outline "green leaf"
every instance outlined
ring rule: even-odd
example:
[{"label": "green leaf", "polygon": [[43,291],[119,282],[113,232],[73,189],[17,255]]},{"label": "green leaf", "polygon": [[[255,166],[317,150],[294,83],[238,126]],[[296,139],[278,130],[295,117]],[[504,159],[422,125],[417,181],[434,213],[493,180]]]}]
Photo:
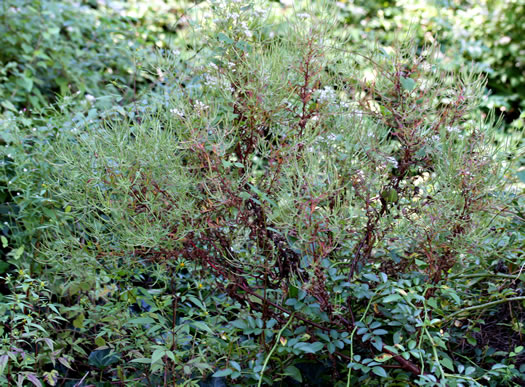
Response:
[{"label": "green leaf", "polygon": [[82,314],[81,314],[77,316],[73,322],[73,326],[78,329],[80,329],[83,327],[83,323],[85,319],[84,315]]},{"label": "green leaf", "polygon": [[249,51],[250,53],[252,48],[250,44],[244,41],[238,41],[235,45],[237,48],[249,53]]},{"label": "green leaf", "polygon": [[444,358],[441,360],[441,364],[451,371],[454,371],[454,366],[450,358]]},{"label": "green leaf", "polygon": [[394,188],[390,188],[390,189],[382,191],[381,193],[381,197],[384,199],[386,203],[396,203],[398,200],[398,194],[397,192]]},{"label": "green leaf", "polygon": [[415,262],[418,267],[423,269],[429,266],[428,265],[426,262],[425,262],[421,260],[417,259],[415,259]]},{"label": "green leaf", "polygon": [[0,375],[3,375],[4,371],[5,368],[9,360],[9,359],[8,355],[4,354],[5,355],[0,356]]},{"label": "green leaf", "polygon": [[477,345],[477,340],[474,338],[470,336],[467,336],[467,341],[470,345],[475,346]]},{"label": "green leaf", "polygon": [[18,248],[11,251],[8,255],[13,257],[16,260],[18,260],[22,255],[24,251],[24,247],[23,245]]},{"label": "green leaf", "polygon": [[375,361],[380,362],[384,362],[392,358],[393,356],[393,355],[386,353],[382,353],[374,358]]},{"label": "green leaf", "polygon": [[200,330],[205,331],[211,334],[215,334],[214,333],[207,325],[207,324],[201,321],[193,321],[192,324],[194,327]]},{"label": "green leaf", "polygon": [[309,353],[315,353],[322,349],[324,345],[324,344],[320,342],[310,343],[302,342],[300,342],[294,345],[294,349],[298,349],[304,352]]},{"label": "green leaf", "polygon": [[60,357],[59,356],[58,361],[67,368],[71,370],[73,370],[70,364],[68,359],[64,357]]},{"label": "green leaf", "polygon": [[151,364],[151,359],[149,358],[138,358],[130,361],[132,363]]},{"label": "green leaf", "polygon": [[286,375],[291,377],[295,380],[300,383],[303,381],[301,373],[298,368],[297,368],[294,366],[288,366],[284,371],[284,375]]},{"label": "green leaf", "polygon": [[409,78],[401,77],[400,80],[402,86],[405,90],[410,92],[411,91],[415,88],[416,84],[416,83],[413,79]]},{"label": "green leaf", "polygon": [[375,337],[371,340],[371,344],[379,351],[381,351],[383,348],[383,343],[381,338],[379,337]]},{"label": "green leaf", "polygon": [[50,385],[51,386],[55,386],[57,383],[59,378],[59,374],[58,371],[54,370],[51,370],[53,371],[43,373],[44,377],[43,376],[44,381]]},{"label": "green leaf", "polygon": [[383,377],[387,377],[387,373],[386,372],[382,367],[376,366],[372,368],[372,372],[378,376]]},{"label": "green leaf", "polygon": [[140,317],[132,319],[125,324],[132,324],[141,325],[152,324],[156,322],[155,320],[150,317]]},{"label": "green leaf", "polygon": [[9,110],[17,112],[15,111],[17,110],[16,107],[9,101],[5,100],[0,103],[0,105],[1,105],[5,108]]},{"label": "green leaf", "polygon": [[29,92],[32,90],[33,86],[33,80],[32,78],[24,77],[22,78],[20,78],[20,83],[25,90],[27,91],[25,92]]},{"label": "green leaf", "polygon": [[288,294],[289,298],[298,298],[299,292],[299,290],[297,286],[291,285],[288,288]]},{"label": "green leaf", "polygon": [[214,377],[223,377],[231,375],[233,372],[233,370],[229,369],[224,369],[216,372],[211,376]]},{"label": "green leaf", "polygon": [[438,307],[437,303],[436,298],[431,298],[427,300],[427,304],[433,308],[436,309],[438,309]]},{"label": "green leaf", "polygon": [[389,303],[401,300],[403,298],[398,294],[393,294],[386,297],[381,301],[384,303]]},{"label": "green leaf", "polygon": [[397,333],[396,331],[393,337],[393,340],[394,344],[399,344],[401,341],[402,337],[402,333],[401,331],[397,331]]},{"label": "green leaf", "polygon": [[95,338],[95,345],[97,345],[97,347],[101,347],[105,345],[106,343],[105,339],[104,338],[100,336]]},{"label": "green leaf", "polygon": [[248,326],[246,322],[242,320],[235,320],[230,322],[230,324],[234,327],[243,330],[247,328],[248,328]]},{"label": "green leaf", "polygon": [[159,349],[161,348],[157,349],[152,353],[151,360],[151,364],[155,363],[162,359],[166,354],[166,349]]},{"label": "green leaf", "polygon": [[38,379],[36,375],[32,373],[28,373],[26,376],[27,379],[33,383],[33,385],[34,385],[38,387],[42,387],[42,385],[40,381]]},{"label": "green leaf", "polygon": [[517,172],[517,175],[519,179],[520,179],[522,183],[525,183],[525,170],[524,170]]},{"label": "green leaf", "polygon": [[188,296],[188,299],[196,305],[202,310],[205,310],[205,308],[201,301],[195,297],[193,296]]},{"label": "green leaf", "polygon": [[4,248],[8,247],[8,241],[6,237],[5,236],[1,236],[0,239],[2,243],[2,247]]},{"label": "green leaf", "polygon": [[474,371],[475,373],[475,368],[471,366],[469,367],[467,367],[465,371],[465,375],[467,375],[467,376],[473,373]]},{"label": "green leaf", "polygon": [[233,40],[225,34],[221,32],[217,35],[219,41],[229,44],[233,44],[234,42],[234,40]]},{"label": "green leaf", "polygon": [[242,199],[247,200],[251,198],[251,196],[248,192],[242,191],[244,192],[239,193],[239,195]]},{"label": "green leaf", "polygon": [[88,358],[88,364],[96,367],[100,369],[103,369],[113,364],[118,362],[120,358],[118,354],[112,353],[108,347],[107,349],[97,350],[91,352]]},{"label": "green leaf", "polygon": [[241,367],[239,363],[235,361],[231,360],[229,361],[229,365],[230,365],[238,371],[240,372],[241,371]]},{"label": "green leaf", "polygon": [[378,276],[372,273],[367,273],[362,276],[371,281],[377,282],[381,282],[380,281],[378,277]]}]

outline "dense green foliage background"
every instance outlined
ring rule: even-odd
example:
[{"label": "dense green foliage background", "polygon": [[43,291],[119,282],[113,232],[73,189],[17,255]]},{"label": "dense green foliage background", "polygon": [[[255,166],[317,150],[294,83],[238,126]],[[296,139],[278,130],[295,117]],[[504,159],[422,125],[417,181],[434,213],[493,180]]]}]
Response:
[{"label": "dense green foliage background", "polygon": [[[239,9],[239,14],[254,12],[238,32],[228,17],[225,24],[210,32],[202,18],[214,3],[178,1],[106,1],[4,0],[0,5],[0,234],[1,238],[0,385],[255,385],[414,385],[519,385],[525,383],[524,318],[524,200],[523,139],[525,96],[525,3],[518,1],[342,1],[320,8],[300,2],[266,2],[259,8]],[[228,281],[199,261],[171,255],[165,229],[142,212],[134,214],[140,220],[128,221],[126,210],[83,191],[99,175],[88,176],[83,168],[105,171],[107,180],[95,181],[121,191],[143,169],[147,172],[135,181],[158,182],[166,175],[179,184],[171,194],[190,192],[173,212],[158,196],[160,188],[142,194],[153,210],[168,213],[170,224],[179,224],[193,213],[196,233],[202,214],[195,214],[194,202],[200,193],[192,188],[203,176],[185,174],[176,168],[196,161],[183,153],[166,128],[178,128],[177,117],[193,120],[175,133],[190,143],[193,128],[210,127],[234,118],[214,105],[230,104],[223,81],[207,77],[215,67],[228,67],[225,58],[236,64],[230,51],[249,52],[252,34],[263,41],[291,42],[290,31],[297,31],[297,45],[283,43],[281,59],[262,45],[258,52],[275,74],[292,70],[293,50],[300,46],[301,29],[293,27],[298,15],[333,15],[334,24],[326,23],[327,45],[343,40],[346,51],[369,54],[388,67],[395,59],[420,54],[424,45],[440,43],[434,66],[448,76],[469,70],[486,77],[486,87],[479,91],[465,121],[486,119],[491,152],[499,162],[497,190],[480,191],[492,206],[457,250],[457,264],[446,269],[441,280],[431,286],[427,283],[430,263],[417,249],[379,249],[349,284],[342,279],[336,267],[325,266],[330,296],[352,293],[356,318],[355,330],[336,330],[325,321],[317,300],[296,281],[286,289],[271,289],[290,313],[268,318],[257,292],[241,300],[229,291]],[[120,151],[127,168],[121,170],[115,153],[123,135],[133,136],[141,146]],[[387,130],[368,121],[363,127],[378,131],[383,152],[396,152]],[[354,60],[355,71],[366,83],[370,76],[378,77],[370,60]],[[346,83],[345,70],[332,62],[322,71],[323,77]],[[245,169],[246,160],[224,158],[221,169],[238,179],[236,169]],[[426,368],[428,374],[418,377],[394,361],[397,356]],[[244,78],[229,68],[231,79],[257,79],[257,60],[251,61]],[[255,187],[244,196],[271,207],[272,200]],[[389,190],[380,193],[386,210],[399,201]],[[276,225],[288,218],[286,203],[278,201],[282,211],[272,217]],[[283,241],[299,251],[301,240],[296,235]],[[209,98],[212,113],[196,104],[198,98]],[[412,91],[411,78],[402,75],[404,91]],[[92,164],[91,155],[100,151],[102,166]],[[417,234],[408,224],[397,236]],[[239,255],[248,262],[253,251],[239,249]],[[198,202],[203,213],[212,209],[213,203]],[[174,239],[183,240],[182,230],[169,230]],[[362,173],[374,174],[373,167],[363,162]],[[377,91],[363,88],[363,95],[383,92],[378,81]],[[300,318],[330,329],[318,331]],[[275,86],[273,99],[287,91]],[[502,119],[491,125],[493,112]],[[287,121],[286,110],[275,116]],[[385,179],[396,172],[385,168]],[[232,40],[232,34],[240,34],[244,40]],[[412,51],[399,42],[411,42]],[[344,136],[334,139],[342,147]]]}]

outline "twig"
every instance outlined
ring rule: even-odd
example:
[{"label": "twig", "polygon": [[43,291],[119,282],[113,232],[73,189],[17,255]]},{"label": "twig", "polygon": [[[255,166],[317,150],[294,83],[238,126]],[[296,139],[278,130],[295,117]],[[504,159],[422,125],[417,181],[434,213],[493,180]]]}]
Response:
[{"label": "twig", "polygon": [[280,338],[285,329],[287,328],[292,321],[294,317],[295,312],[290,315],[290,317],[288,321],[281,329],[278,333],[276,337],[276,342],[267,356],[262,367],[257,387],[261,387],[264,372],[267,365],[273,353],[279,344],[280,342]]},{"label": "twig", "polygon": [[466,312],[485,308],[491,306],[507,302],[518,301],[520,301],[525,300],[525,296],[519,296],[521,297],[505,298],[500,300],[494,301],[479,305],[471,306],[455,312],[451,314],[447,317],[445,318],[448,320],[462,313]]},{"label": "twig", "polygon": [[496,277],[504,278],[513,279],[515,280],[519,278],[519,273],[516,277],[516,275],[499,273],[498,273],[478,273],[474,274],[466,274],[462,275],[460,274],[447,277],[450,279],[460,278],[458,279],[473,278]]}]

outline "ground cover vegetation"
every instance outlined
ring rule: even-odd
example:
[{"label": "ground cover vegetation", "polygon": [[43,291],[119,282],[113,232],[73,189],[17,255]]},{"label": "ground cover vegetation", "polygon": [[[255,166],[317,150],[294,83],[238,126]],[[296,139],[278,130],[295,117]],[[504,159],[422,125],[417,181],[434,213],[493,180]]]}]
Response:
[{"label": "ground cover vegetation", "polygon": [[525,384],[523,153],[524,50],[519,21],[525,7],[520,1],[272,2],[219,1],[203,2],[35,1],[5,0],[0,6],[0,144],[1,296],[0,315],[0,385],[103,386],[401,385],[442,386],[519,385]]}]

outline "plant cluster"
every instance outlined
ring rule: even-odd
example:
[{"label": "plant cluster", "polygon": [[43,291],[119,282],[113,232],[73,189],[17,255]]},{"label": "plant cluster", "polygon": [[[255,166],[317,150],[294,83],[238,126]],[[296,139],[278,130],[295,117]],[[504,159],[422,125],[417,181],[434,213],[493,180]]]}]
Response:
[{"label": "plant cluster", "polygon": [[508,123],[516,121],[524,107],[525,85],[523,63],[525,47],[521,38],[523,34],[523,23],[518,22],[525,17],[525,7],[520,0],[497,0],[440,2],[423,0],[412,1],[399,0],[387,2],[341,2],[340,25],[352,29],[352,42],[359,44],[373,39],[387,45],[404,36],[424,42],[440,42],[443,56],[442,63],[449,68],[469,67],[488,75],[487,87],[489,92],[482,104],[484,110],[498,108],[504,115]]},{"label": "plant cluster", "polygon": [[8,231],[1,239],[7,258],[1,319],[0,380],[6,384],[93,385],[373,385],[472,386],[523,383],[523,304],[523,200],[507,180],[510,150],[496,146],[494,137],[500,123],[478,114],[486,82],[472,71],[444,71],[439,47],[400,44],[392,49],[354,51],[327,20],[333,9],[311,7],[282,20],[268,3],[212,1],[208,7],[198,7],[184,52],[163,52],[152,66],[161,83],[125,106],[99,96],[87,105],[78,103],[79,96],[60,99],[56,116],[33,127],[34,120],[12,114],[3,122],[5,189],[10,199]]}]

